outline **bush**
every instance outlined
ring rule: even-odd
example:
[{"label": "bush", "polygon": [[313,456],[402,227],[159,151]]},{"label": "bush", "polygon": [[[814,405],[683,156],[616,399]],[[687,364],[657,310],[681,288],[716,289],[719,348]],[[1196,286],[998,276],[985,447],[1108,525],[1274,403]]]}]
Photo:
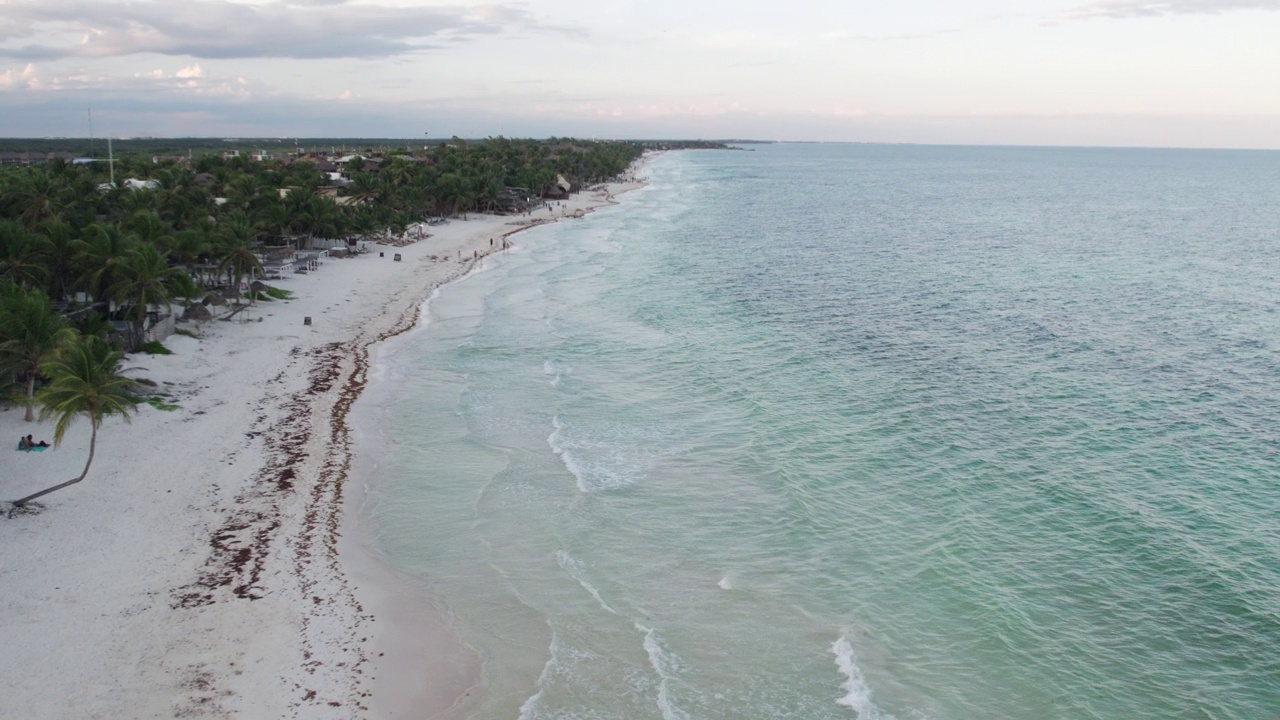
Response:
[{"label": "bush", "polygon": [[161,343],[157,341],[150,341],[139,346],[138,351],[148,354],[155,355],[170,355],[173,353]]},{"label": "bush", "polygon": [[146,398],[145,402],[158,410],[167,411],[174,411],[181,408],[179,405],[167,403],[161,396],[152,396]]}]

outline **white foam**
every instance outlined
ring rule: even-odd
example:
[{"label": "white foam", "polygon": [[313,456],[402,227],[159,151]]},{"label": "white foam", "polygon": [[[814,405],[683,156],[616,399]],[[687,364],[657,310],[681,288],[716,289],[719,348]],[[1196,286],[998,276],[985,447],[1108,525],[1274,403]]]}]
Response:
[{"label": "white foam", "polygon": [[584,576],[584,570],[581,562],[571,556],[567,551],[559,550],[557,554],[557,559],[560,565],[595,599],[603,609],[615,615],[619,614],[604,600],[598,591]]},{"label": "white foam", "polygon": [[419,309],[424,318],[423,323],[430,321],[426,316],[429,309],[432,303],[441,297],[443,285],[439,285],[433,289],[422,303]]},{"label": "white foam", "polygon": [[537,717],[537,713],[544,690],[546,682],[550,676],[553,666],[556,662],[559,649],[559,642],[558,637],[553,630],[549,651],[549,656],[539,676],[536,687],[536,692],[532,695],[521,705],[520,710],[519,720],[533,720]]},{"label": "white foam", "polygon": [[637,622],[634,626],[644,634],[643,646],[649,658],[651,665],[659,677],[657,704],[664,720],[689,720],[689,715],[676,706],[670,695],[670,682],[676,678],[681,666],[680,657],[665,647],[656,631]]},{"label": "white foam", "polygon": [[717,586],[723,590],[732,590],[733,586],[730,575],[726,574],[720,579]]},{"label": "white foam", "polygon": [[562,371],[556,363],[551,360],[546,360],[543,369],[545,375],[552,377],[550,384],[554,387],[559,387],[563,379],[563,375]]},{"label": "white foam", "polygon": [[589,493],[590,489],[585,482],[583,474],[574,457],[560,443],[561,434],[563,427],[560,422],[558,416],[553,416],[553,431],[548,437],[547,441],[554,454],[558,456],[569,472],[575,477],[578,489],[583,493]]},{"label": "white foam", "polygon": [[882,712],[871,700],[871,692],[856,662],[856,657],[852,646],[847,637],[841,636],[832,646],[831,650],[835,657],[835,662],[841,673],[846,676],[846,681],[841,685],[846,694],[835,702],[853,709],[858,720],[894,720],[894,716]]}]

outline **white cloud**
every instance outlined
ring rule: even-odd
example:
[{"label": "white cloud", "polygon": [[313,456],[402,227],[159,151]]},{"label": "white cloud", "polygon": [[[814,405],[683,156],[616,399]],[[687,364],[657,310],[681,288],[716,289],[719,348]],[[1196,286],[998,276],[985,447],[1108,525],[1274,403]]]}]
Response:
[{"label": "white cloud", "polygon": [[44,1],[16,0],[0,3],[0,55],[29,61],[76,57],[98,58],[150,53],[211,59],[242,58],[374,58],[404,55],[444,46],[468,38],[514,31],[540,30],[561,33],[567,30],[543,25],[527,10],[507,5],[459,6],[407,6],[394,4],[269,0],[253,4],[223,0],[180,2],[149,0],[126,0],[108,3],[95,0]]},{"label": "white cloud", "polygon": [[1247,10],[1280,11],[1280,0],[1094,0],[1075,7],[1067,12],[1068,19],[1149,17],[1186,14],[1218,14],[1234,11]]},{"label": "white cloud", "polygon": [[137,72],[127,77],[113,77],[88,74],[81,69],[64,75],[39,73],[34,64],[27,64],[22,71],[9,70],[0,75],[0,91],[10,94],[9,100],[20,99],[27,102],[47,101],[47,94],[40,91],[63,90],[90,98],[108,98],[145,95],[194,98],[202,96],[215,96],[234,99],[243,99],[256,95],[273,95],[276,91],[260,83],[254,83],[243,77],[207,77],[198,65],[183,68],[171,74],[161,69]]},{"label": "white cloud", "polygon": [[32,87],[32,83],[39,83],[34,64],[27,63],[22,70],[16,72],[12,69],[8,70],[0,75],[0,90],[8,90],[21,87]]}]

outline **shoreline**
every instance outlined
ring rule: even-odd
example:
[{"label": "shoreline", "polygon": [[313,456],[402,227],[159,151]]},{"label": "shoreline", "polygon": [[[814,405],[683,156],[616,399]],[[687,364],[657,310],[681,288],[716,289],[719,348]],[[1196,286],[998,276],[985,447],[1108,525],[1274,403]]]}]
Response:
[{"label": "shoreline", "polygon": [[[395,572],[361,560],[349,551],[365,489],[343,493],[355,465],[350,410],[366,386],[376,345],[417,326],[422,305],[437,288],[472,271],[511,234],[612,202],[597,190],[584,190],[565,202],[565,212],[534,213],[533,217],[476,215],[429,229],[432,235],[400,248],[371,243],[373,253],[352,259],[331,259],[317,272],[272,283],[295,293],[291,301],[262,302],[228,322],[212,322],[197,329],[198,338],[175,336],[166,341],[173,356],[128,355],[122,373],[147,380],[174,412],[140,404],[131,425],[109,418],[98,432],[98,451],[85,482],[42,499],[43,513],[0,520],[8,561],[0,570],[0,632],[9,650],[0,661],[0,681],[7,687],[6,717],[273,717],[344,718],[368,714],[373,678],[378,677],[377,708],[398,689],[391,662],[376,663],[378,639],[403,620],[389,608],[379,615],[361,605],[384,607],[370,592],[394,586]],[[88,424],[73,424],[60,447],[44,453],[6,453],[0,461],[3,494],[16,497],[78,473],[88,452]],[[51,440],[52,423],[25,423],[19,406],[0,412],[0,436],[32,433]],[[79,692],[62,693],[48,684],[52,677],[77,677]]]},{"label": "shoreline", "polygon": [[[414,717],[453,718],[467,696],[483,689],[483,658],[460,637],[448,612],[431,592],[387,563],[377,552],[375,530],[367,509],[373,500],[369,484],[360,482],[345,498],[346,509],[339,540],[341,562],[354,582],[360,605],[369,608],[368,617],[386,620],[369,632],[371,673],[360,680],[372,717]],[[595,199],[572,197],[563,216],[510,231],[505,237],[559,219],[579,219],[599,207],[618,203],[612,198],[643,186],[644,182],[607,184],[607,193],[594,192]],[[444,286],[442,282],[418,302],[418,319],[403,331],[365,348],[367,370],[376,364],[377,354],[388,349],[388,341],[397,342],[424,328],[422,316],[432,297]],[[373,475],[377,465],[372,458],[355,451],[348,479]],[[371,417],[348,423],[348,434],[357,435],[374,425]],[[630,170],[641,172],[653,156],[645,155]],[[477,263],[455,281],[484,269]],[[367,379],[363,389],[380,380]]]}]

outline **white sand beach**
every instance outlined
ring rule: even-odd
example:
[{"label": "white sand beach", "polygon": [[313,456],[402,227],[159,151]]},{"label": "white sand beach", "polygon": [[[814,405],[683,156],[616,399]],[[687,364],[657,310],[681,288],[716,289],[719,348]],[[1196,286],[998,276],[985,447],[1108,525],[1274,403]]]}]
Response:
[{"label": "white sand beach", "polygon": [[[508,236],[535,222],[563,220],[609,201],[604,191],[586,191],[532,218],[478,215],[427,229],[432,236],[401,248],[372,244],[368,255],[324,261],[318,271],[270,283],[294,293],[289,301],[262,302],[231,320],[182,325],[201,337],[173,336],[166,341],[172,356],[128,355],[122,366],[131,377],[148,379],[175,411],[140,404],[130,423],[109,417],[100,430],[93,466],[84,482],[40,499],[42,512],[0,519],[0,688],[0,718],[167,718],[171,717],[334,718],[441,716],[474,682],[478,670],[425,597],[414,595],[368,549],[359,532],[360,484],[351,481],[352,436],[346,414],[367,380],[370,345],[414,326],[421,305],[434,288],[469,271]],[[15,450],[20,435],[53,442],[52,423],[25,423],[21,407],[0,411],[0,500],[12,500],[80,474],[88,454],[89,424],[81,419],[58,447],[32,454]],[[636,185],[612,185],[615,195]]]}]

